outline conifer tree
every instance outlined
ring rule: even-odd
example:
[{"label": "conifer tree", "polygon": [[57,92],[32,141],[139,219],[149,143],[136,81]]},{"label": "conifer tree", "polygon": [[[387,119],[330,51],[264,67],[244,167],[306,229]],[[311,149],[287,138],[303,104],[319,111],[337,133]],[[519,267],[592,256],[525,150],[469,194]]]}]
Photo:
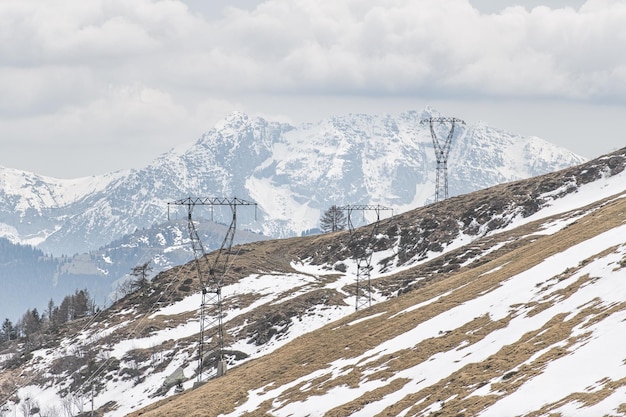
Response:
[{"label": "conifer tree", "polygon": [[150,265],[150,261],[143,264],[132,268],[131,275],[135,277],[135,279],[131,285],[133,291],[140,289],[144,287],[148,284],[148,275],[150,271],[151,273],[152,268]]},{"label": "conifer tree", "polygon": [[325,211],[320,220],[320,230],[324,233],[333,232],[345,229],[347,222],[346,217],[344,213],[340,208],[333,204],[329,209]]},{"label": "conifer tree", "polygon": [[13,323],[7,318],[6,318],[2,325],[1,331],[2,341],[9,341],[15,338],[15,330],[13,326]]}]

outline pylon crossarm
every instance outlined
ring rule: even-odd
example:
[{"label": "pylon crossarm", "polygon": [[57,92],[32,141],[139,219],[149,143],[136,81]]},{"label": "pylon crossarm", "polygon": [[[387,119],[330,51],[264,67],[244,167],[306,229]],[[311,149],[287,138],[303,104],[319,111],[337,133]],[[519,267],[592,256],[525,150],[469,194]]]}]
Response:
[{"label": "pylon crossarm", "polygon": [[167,204],[178,205],[213,205],[211,206],[220,205],[252,205],[256,206],[257,203],[241,199],[236,197],[232,198],[216,197],[189,197],[177,200]]},{"label": "pylon crossarm", "polygon": [[338,207],[338,210],[347,211],[348,215],[347,217],[347,221],[350,233],[352,234],[355,229],[352,222],[352,211],[375,211],[377,217],[376,222],[378,222],[380,218],[380,212],[388,210],[393,212],[393,209],[391,208],[379,205],[345,205],[347,206]]}]

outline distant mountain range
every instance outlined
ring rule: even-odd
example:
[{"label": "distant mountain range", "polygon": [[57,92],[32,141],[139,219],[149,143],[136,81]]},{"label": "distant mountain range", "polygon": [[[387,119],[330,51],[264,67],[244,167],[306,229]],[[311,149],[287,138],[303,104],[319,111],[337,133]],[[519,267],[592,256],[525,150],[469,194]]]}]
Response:
[{"label": "distant mountain range", "polygon": [[[435,158],[429,128],[419,121],[440,114],[430,107],[420,112],[412,111],[395,116],[358,114],[334,117],[317,123],[297,126],[254,118],[238,112],[232,114],[204,135],[188,149],[175,149],[157,158],[149,166],[100,176],[63,180],[0,167],[0,235],[15,243],[30,244],[52,255],[83,253],[98,249],[139,229],[167,221],[168,202],[189,196],[237,197],[255,201],[259,206],[258,213],[239,213],[238,225],[269,237],[294,236],[317,227],[321,213],[333,204],[381,204],[402,212],[434,201]],[[467,127],[457,124],[448,164],[450,197],[501,183],[535,176],[584,162],[585,158],[538,138],[516,135],[482,123]],[[450,127],[442,124],[440,134],[445,138]]]},{"label": "distant mountain range", "polygon": [[[237,197],[258,203],[258,210],[242,209],[237,214],[237,227],[258,234],[246,236],[247,241],[301,235],[317,228],[321,214],[332,205],[363,204],[382,204],[399,213],[434,202],[436,164],[430,130],[421,120],[442,115],[430,107],[420,111],[410,111],[396,116],[352,114],[297,126],[250,117],[240,112],[233,113],[201,137],[191,147],[174,149],[160,156],[147,166],[105,175],[73,179],[57,179],[26,172],[0,167],[0,236],[17,245],[30,245],[55,258],[65,256],[82,267],[59,266],[54,277],[37,277],[55,286],[61,281],[73,285],[95,278],[101,279],[98,287],[108,288],[134,265],[135,258],[124,251],[134,253],[136,247],[127,245],[127,240],[138,242],[136,233],[148,230],[152,237],[169,227],[168,213],[173,220],[187,218],[183,208],[168,207],[168,202],[191,196]],[[482,123],[471,126],[457,125],[448,162],[450,197],[502,183],[534,176],[585,162],[585,158],[538,138],[516,135]],[[181,261],[167,247],[171,241],[153,245],[158,254],[143,252],[136,262],[158,258],[158,271]],[[232,215],[228,208],[211,210],[204,206],[193,215],[228,225]],[[449,125],[437,125],[437,133],[443,140],[449,132]],[[215,241],[207,244],[208,249],[218,247],[222,237],[215,236]],[[108,251],[118,253],[113,259],[104,254]],[[2,276],[8,280],[20,279],[14,276]],[[97,298],[104,297],[103,290],[98,290]],[[186,237],[185,225],[179,231]]]}]

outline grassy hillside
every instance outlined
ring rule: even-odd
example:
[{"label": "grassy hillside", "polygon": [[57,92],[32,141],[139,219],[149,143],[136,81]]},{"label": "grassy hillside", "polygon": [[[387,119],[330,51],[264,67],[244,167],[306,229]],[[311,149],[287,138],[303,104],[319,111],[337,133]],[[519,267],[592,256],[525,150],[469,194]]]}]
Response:
[{"label": "grassy hillside", "polygon": [[[274,415],[323,415],[333,416],[372,415],[411,415],[472,416],[489,412],[491,406],[532,384],[550,386],[550,380],[543,375],[551,365],[592,345],[597,337],[593,332],[623,334],[626,303],[620,295],[614,300],[593,286],[611,276],[619,282],[626,282],[626,250],[623,239],[618,244],[610,241],[614,233],[623,235],[626,221],[626,200],[622,195],[599,200],[572,211],[528,223],[504,232],[479,239],[446,254],[447,259],[467,259],[451,269],[440,257],[376,280],[376,286],[385,289],[404,287],[399,296],[348,316],[302,336],[270,354],[246,363],[197,388],[146,407],[131,416],[214,416],[226,414],[251,416]],[[555,400],[551,397],[529,412],[522,403],[502,415],[564,415],[562,410],[571,404],[581,408],[591,407],[622,393],[626,387],[626,355],[621,370],[616,377],[613,369],[605,369],[605,378],[590,381],[586,389],[569,392]],[[271,245],[285,245],[275,252],[265,249],[256,268],[267,269],[266,258],[272,266],[286,268],[293,256],[319,256],[319,263],[334,264],[333,256],[345,249],[347,236],[339,234],[312,239],[276,242]],[[459,326],[441,327],[440,317],[498,292],[516,280],[520,289],[531,280],[533,284],[497,304],[483,306],[482,314],[461,320]],[[514,183],[448,202],[463,211],[481,207],[476,202],[501,199],[521,185]],[[393,220],[420,222],[430,210],[426,208]],[[618,399],[613,415],[626,415],[626,401],[622,395],[621,406]],[[428,362],[439,362],[445,369],[433,378],[436,367],[428,367]],[[482,357],[479,353],[489,342],[498,348]],[[512,330],[523,320],[530,323],[525,329]],[[565,385],[570,373],[562,373],[560,378]],[[452,362],[440,358],[445,355],[455,358]],[[603,367],[601,362],[585,366]],[[470,252],[476,261],[467,261]],[[625,291],[625,285],[613,290]],[[548,231],[557,224],[558,231]],[[509,305],[511,298],[519,301]]]},{"label": "grassy hillside", "polygon": [[[0,345],[0,397],[14,414],[35,397],[43,415],[62,409],[73,415],[84,415],[93,395],[94,415],[108,416],[325,415],[370,417],[374,415],[427,416],[524,416],[626,415],[626,359],[621,348],[626,313],[623,296],[626,292],[626,202],[626,151],[622,150],[577,167],[453,198],[350,231],[233,246],[224,277],[223,296],[224,354],[230,368],[225,375],[198,385],[199,308],[201,288],[193,262],[159,273],[151,282],[104,311],[38,335],[46,344],[22,340]],[[356,256],[371,254],[372,306],[355,311]],[[178,377],[185,391],[178,395],[170,381]],[[216,365],[211,355],[204,364],[206,373]],[[207,314],[215,319],[218,311],[209,308]],[[208,254],[209,265],[217,253]],[[216,339],[208,342],[209,353]]]}]

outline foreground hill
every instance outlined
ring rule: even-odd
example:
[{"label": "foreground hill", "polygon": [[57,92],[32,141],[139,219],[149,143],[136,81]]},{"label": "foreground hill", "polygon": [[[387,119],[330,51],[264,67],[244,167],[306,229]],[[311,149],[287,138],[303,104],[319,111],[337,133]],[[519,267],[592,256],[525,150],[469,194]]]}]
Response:
[{"label": "foreground hill", "polygon": [[[40,407],[65,407],[75,414],[84,412],[92,402],[99,415],[186,416],[237,415],[494,415],[625,415],[626,359],[620,340],[626,318],[626,247],[623,242],[626,230],[626,153],[626,149],[573,168],[452,198],[349,232],[253,243],[235,247],[223,290],[224,348],[230,371],[196,388],[200,294],[192,263],[158,274],[150,286],[116,303],[112,308],[59,330],[48,344],[24,354],[20,346],[10,345],[1,354],[0,390],[7,410],[21,409],[27,398],[37,398]],[[373,306],[354,312],[355,251],[372,248]],[[177,379],[186,392],[175,396]],[[208,360],[206,372],[216,365]]]},{"label": "foreground hill", "polygon": [[[626,415],[626,357],[621,340],[626,320],[626,303],[622,297],[626,288],[626,188],[623,173],[609,181],[605,178],[593,182],[587,190],[579,181],[597,169],[579,170],[578,185],[558,175],[541,179],[535,185],[558,180],[560,185],[542,195],[555,201],[560,193],[568,195],[523,220],[511,219],[507,230],[448,253],[448,263],[435,260],[380,281],[414,281],[420,288],[329,324],[299,338],[271,354],[241,366],[203,386],[134,415],[198,415],[351,415],[355,416],[392,415],[500,416],[509,415]],[[496,188],[501,200],[522,197],[514,191],[531,191],[529,181]],[[606,175],[623,169],[623,155],[606,159]],[[481,198],[485,193],[478,193],[448,202],[447,208]],[[453,259],[458,266],[453,272],[443,272]],[[437,262],[436,273],[429,272],[428,263]],[[480,213],[481,205],[462,209]],[[412,218],[417,222],[426,217],[424,212]]]}]

